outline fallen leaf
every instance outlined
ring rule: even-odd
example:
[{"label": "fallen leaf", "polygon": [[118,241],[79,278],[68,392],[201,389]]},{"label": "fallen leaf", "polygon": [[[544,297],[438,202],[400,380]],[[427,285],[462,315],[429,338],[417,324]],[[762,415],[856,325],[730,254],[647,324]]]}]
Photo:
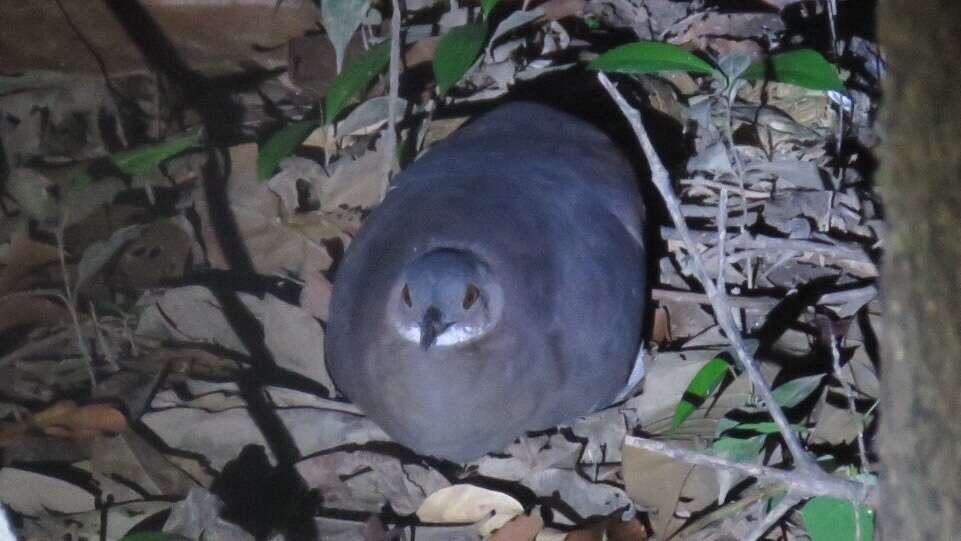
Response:
[{"label": "fallen leaf", "polygon": [[486,519],[496,513],[504,513],[516,515],[522,514],[524,510],[522,505],[515,499],[507,494],[469,484],[457,484],[436,491],[428,496],[418,509],[416,513],[419,519],[425,522],[441,524],[473,523]]},{"label": "fallen leaf", "polygon": [[64,305],[60,302],[47,297],[29,295],[25,296],[10,297],[0,300],[0,333],[15,327],[31,327],[39,325],[53,326],[66,324],[70,321],[69,313]]},{"label": "fallen leaf", "polygon": [[27,279],[28,284],[34,268],[58,261],[59,257],[57,247],[53,245],[36,241],[25,234],[14,234],[11,238],[8,252],[1,262],[4,266],[0,274],[0,295],[5,293],[24,289],[26,284],[22,283],[21,279]]},{"label": "fallen leaf", "polygon": [[538,515],[521,515],[515,517],[492,533],[487,541],[533,541],[544,526],[543,519]]},{"label": "fallen leaf", "polygon": [[90,437],[105,433],[120,433],[127,427],[126,417],[122,413],[109,404],[93,404],[85,406],[77,406],[73,401],[62,401],[55,404],[46,410],[34,415],[28,422],[41,430],[46,434],[72,438]]},{"label": "fallen leaf", "polygon": [[327,321],[329,314],[329,306],[332,294],[332,285],[320,272],[309,272],[305,278],[305,284],[301,292],[300,301],[300,305],[303,310],[309,314],[323,321]]}]

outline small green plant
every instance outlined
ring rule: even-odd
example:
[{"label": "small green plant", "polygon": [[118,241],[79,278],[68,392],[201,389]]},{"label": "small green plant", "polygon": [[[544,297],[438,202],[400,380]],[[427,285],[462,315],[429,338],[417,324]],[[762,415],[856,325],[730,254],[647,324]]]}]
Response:
[{"label": "small green plant", "polygon": [[722,353],[713,358],[700,369],[688,385],[681,400],[676,406],[671,426],[671,430],[677,429],[717,388],[733,371],[730,354]]},{"label": "small green plant", "polygon": [[801,514],[805,528],[813,541],[850,541],[854,540],[869,541],[873,540],[874,515],[872,510],[862,505],[856,508],[850,501],[824,496],[818,496],[807,501],[801,509]]},{"label": "small green plant", "polygon": [[767,77],[773,80],[815,90],[843,91],[844,87],[835,67],[816,51],[805,49],[774,55],[765,62],[759,62],[751,65],[741,72],[729,75],[719,67],[714,66],[690,52],[678,46],[661,42],[641,41],[614,48],[600,55],[589,64],[588,68],[594,70],[637,74],[667,71],[684,71],[711,75],[720,80],[726,81],[725,88],[731,88],[736,77],[743,79],[763,79]]},{"label": "small green plant", "polygon": [[260,145],[257,163],[257,174],[259,179],[266,180],[275,172],[281,160],[292,154],[314,130],[322,124],[329,125],[340,113],[347,104],[354,98],[380,73],[386,68],[389,62],[390,41],[386,40],[372,47],[367,51],[347,64],[343,70],[334,80],[329,87],[325,98],[322,122],[310,119],[289,123],[273,133]]},{"label": "small green plant", "polygon": [[482,12],[484,17],[486,18],[489,16],[493,9],[497,4],[499,0],[481,0]]},{"label": "small green plant", "polygon": [[380,73],[388,66],[390,53],[390,40],[386,40],[370,48],[363,54],[347,64],[343,70],[332,82],[326,93],[323,119],[325,125],[331,123],[348,103]]},{"label": "small green plant", "polygon": [[589,63],[588,68],[593,70],[636,74],[651,73],[666,71],[686,71],[711,75],[715,73],[715,68],[689,51],[670,43],[647,41],[641,41],[620,46],[605,52]]},{"label": "small green plant", "polygon": [[272,134],[259,146],[257,160],[257,175],[259,180],[265,180],[271,177],[276,170],[281,160],[289,156],[319,125],[318,120],[304,120],[290,123],[277,130]]},{"label": "small green plant", "polygon": [[463,77],[475,62],[485,44],[488,32],[487,25],[483,23],[473,23],[454,28],[442,37],[434,54],[433,65],[438,95],[443,95]]},{"label": "small green plant", "polygon": [[[114,153],[107,158],[120,172],[130,177],[140,177],[148,174],[155,170],[162,162],[190,148],[197,147],[201,141],[200,130],[170,138],[164,141]],[[70,186],[82,189],[94,180],[88,173],[84,172],[73,179]]]},{"label": "small green plant", "polygon": [[771,56],[768,62],[760,62],[752,64],[741,76],[746,79],[764,79],[769,73],[772,80],[783,82],[814,90],[833,91],[843,92],[844,88],[837,71],[819,52],[808,49],[794,51]]}]

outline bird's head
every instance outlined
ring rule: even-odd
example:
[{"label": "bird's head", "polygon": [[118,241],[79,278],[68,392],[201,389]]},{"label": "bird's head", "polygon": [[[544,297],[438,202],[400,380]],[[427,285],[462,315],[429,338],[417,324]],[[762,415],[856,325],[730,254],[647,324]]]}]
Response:
[{"label": "bird's head", "polygon": [[503,301],[502,292],[488,266],[470,252],[446,248],[431,250],[420,255],[405,266],[392,290],[388,313],[396,330],[403,339],[417,344],[426,351],[432,348],[462,345],[479,339],[492,329],[499,318]]}]

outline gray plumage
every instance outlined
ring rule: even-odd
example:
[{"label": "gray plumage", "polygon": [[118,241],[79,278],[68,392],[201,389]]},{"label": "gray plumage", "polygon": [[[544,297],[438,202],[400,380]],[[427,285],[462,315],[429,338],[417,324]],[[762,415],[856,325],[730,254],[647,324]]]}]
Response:
[{"label": "gray plumage", "polygon": [[644,212],[633,167],[602,132],[579,119],[541,105],[516,102],[493,110],[438,144],[398,176],[382,204],[373,211],[347,252],[336,275],[328,325],[327,364],[337,386],[393,438],[418,452],[463,462],[502,449],[525,431],[547,428],[609,404],[627,382],[640,342],[643,305],[645,256],[640,231]]}]

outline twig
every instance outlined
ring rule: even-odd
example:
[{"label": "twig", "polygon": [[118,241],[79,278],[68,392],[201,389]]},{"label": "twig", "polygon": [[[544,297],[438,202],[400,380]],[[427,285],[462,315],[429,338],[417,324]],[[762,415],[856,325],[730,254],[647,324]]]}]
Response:
[{"label": "twig", "polygon": [[[803,448],[773,396],[770,388],[760,371],[757,363],[748,350],[731,314],[731,307],[719,293],[708,273],[680,211],[680,202],[672,188],[667,170],[659,159],[641,122],[640,114],[627,103],[602,71],[597,77],[619,107],[631,125],[647,159],[652,178],[679,233],[691,255],[695,275],[710,299],[718,322],[730,341],[741,366],[748,376],[777,426],[784,441],[796,464],[796,471],[790,473],[804,479],[808,487],[816,486],[821,489],[845,493],[845,498],[860,501],[866,496],[868,488],[861,484],[843,480],[825,473]],[[801,493],[811,495],[825,493],[819,491]]]},{"label": "twig", "polygon": [[759,539],[802,499],[789,492],[788,492],[774,509],[767,513],[759,525],[745,537],[745,541],[755,541]]},{"label": "twig", "polygon": [[393,0],[393,11],[391,19],[391,37],[389,71],[388,127],[385,136],[384,177],[389,180],[395,157],[395,150],[397,146],[397,131],[396,120],[399,84],[401,37],[401,8],[399,0]]},{"label": "twig", "polygon": [[[742,198],[751,199],[766,200],[771,199],[772,195],[770,192],[755,190],[729,185],[720,181],[707,179],[698,177],[694,178],[680,179],[680,185],[699,186],[718,189],[727,189],[737,194]],[[747,212],[746,207],[743,211],[746,216]]]},{"label": "twig", "polygon": [[[705,305],[710,305],[710,300],[705,294],[691,291],[682,291],[659,288],[652,289],[652,299],[660,301],[671,301],[675,302]],[[781,300],[773,297],[761,296],[756,297],[734,296],[728,295],[728,301],[731,305],[741,309],[752,309],[761,310],[774,308]]]},{"label": "twig", "polygon": [[[718,206],[718,214],[716,220],[718,236],[717,254],[717,274],[715,286],[719,300],[724,304],[731,306],[726,302],[727,292],[725,274],[725,270],[727,266],[727,253],[725,247],[725,241],[727,237],[726,224],[727,218],[728,196],[728,190],[725,188],[721,190],[720,199]],[[742,233],[743,231],[743,221],[742,223]]]},{"label": "twig", "polygon": [[598,78],[629,121],[646,156],[653,181],[658,190],[679,233],[691,256],[695,275],[710,299],[718,322],[731,342],[738,359],[779,428],[790,452],[798,464],[813,469],[818,467],[804,450],[774,398],[755,361],[749,352],[731,315],[730,307],[718,293],[696,248],[696,244],[689,231],[684,218],[680,211],[680,203],[671,186],[668,173],[657,155],[641,122],[639,112],[631,107],[617,91],[602,71]]},{"label": "twig", "polygon": [[683,532],[687,538],[702,530],[711,524],[727,517],[733,516],[744,510],[757,501],[769,498],[785,491],[783,485],[773,483],[765,486],[755,486],[752,491],[708,513],[685,525],[667,539],[672,539],[679,533]]},{"label": "twig", "polygon": [[[741,235],[746,234],[746,226],[745,224],[748,213],[747,198],[743,195],[746,191],[744,175],[744,168],[739,156],[737,150],[733,137],[733,121],[731,112],[738,88],[743,81],[736,80],[732,84],[728,95],[725,101],[725,112],[726,122],[724,128],[725,137],[733,167],[741,193],[740,201],[741,205],[742,215],[745,219],[740,220],[739,227]],[[752,260],[749,258],[746,263],[747,267],[746,272],[748,289],[753,289],[754,285],[752,264]]]},{"label": "twig", "polygon": [[[754,477],[761,483],[779,483],[787,490],[800,497],[808,497],[824,495],[861,502],[871,499],[875,496],[874,489],[861,483],[828,475],[814,476],[799,470],[787,470],[745,462],[736,462],[719,456],[708,454],[691,449],[673,446],[661,441],[631,436],[625,436],[624,446],[631,446],[664,455],[687,463]],[[867,505],[876,506],[873,501],[867,501]]]},{"label": "twig", "polygon": [[[818,304],[829,306],[840,305],[857,301],[862,305],[866,304],[878,296],[878,289],[874,284],[856,288],[826,293],[820,296]],[[711,301],[705,294],[691,291],[684,291],[661,288],[652,288],[652,300],[705,305],[710,305]],[[783,299],[769,296],[737,296],[727,295],[727,302],[739,309],[768,310],[774,308]]]},{"label": "twig", "polygon": [[[786,251],[812,253],[823,255],[838,259],[847,259],[867,264],[873,264],[867,253],[861,248],[851,243],[844,244],[821,242],[813,240],[782,238],[758,234],[743,234],[730,238],[731,249],[751,249],[766,250],[774,252],[781,251]],[[695,243],[712,245],[717,243],[717,233],[712,231],[689,230],[688,234]],[[660,229],[661,236],[667,240],[684,240],[678,229],[665,226]]]},{"label": "twig", "polygon": [[[833,369],[835,377],[842,387],[850,414],[856,419],[860,419],[860,414],[857,412],[854,393],[851,387],[843,377],[838,342],[840,339],[832,335],[830,337],[830,347],[833,364]],[[859,457],[861,461],[861,471],[865,470],[869,465],[863,431],[863,423],[859,420],[857,438]]]},{"label": "twig", "polygon": [[68,271],[65,258],[64,229],[67,221],[67,217],[63,216],[60,223],[55,229],[55,236],[57,244],[59,260],[64,284],[64,295],[58,295],[60,299],[64,302],[71,317],[80,353],[84,359],[86,364],[91,385],[91,389],[96,389],[97,385],[97,381],[92,357],[88,349],[81,330],[81,326],[75,304],[75,294],[70,285]]},{"label": "twig", "polygon": [[110,344],[108,342],[105,335],[102,330],[93,301],[88,301],[88,305],[97,342],[99,343],[106,363],[112,372],[116,372],[120,370]]},{"label": "twig", "polygon": [[720,294],[726,294],[726,287],[724,283],[726,260],[725,239],[726,241],[726,225],[728,198],[728,189],[722,188],[720,194],[720,200],[718,206],[718,215],[716,220],[718,233],[717,282],[716,286]]}]

